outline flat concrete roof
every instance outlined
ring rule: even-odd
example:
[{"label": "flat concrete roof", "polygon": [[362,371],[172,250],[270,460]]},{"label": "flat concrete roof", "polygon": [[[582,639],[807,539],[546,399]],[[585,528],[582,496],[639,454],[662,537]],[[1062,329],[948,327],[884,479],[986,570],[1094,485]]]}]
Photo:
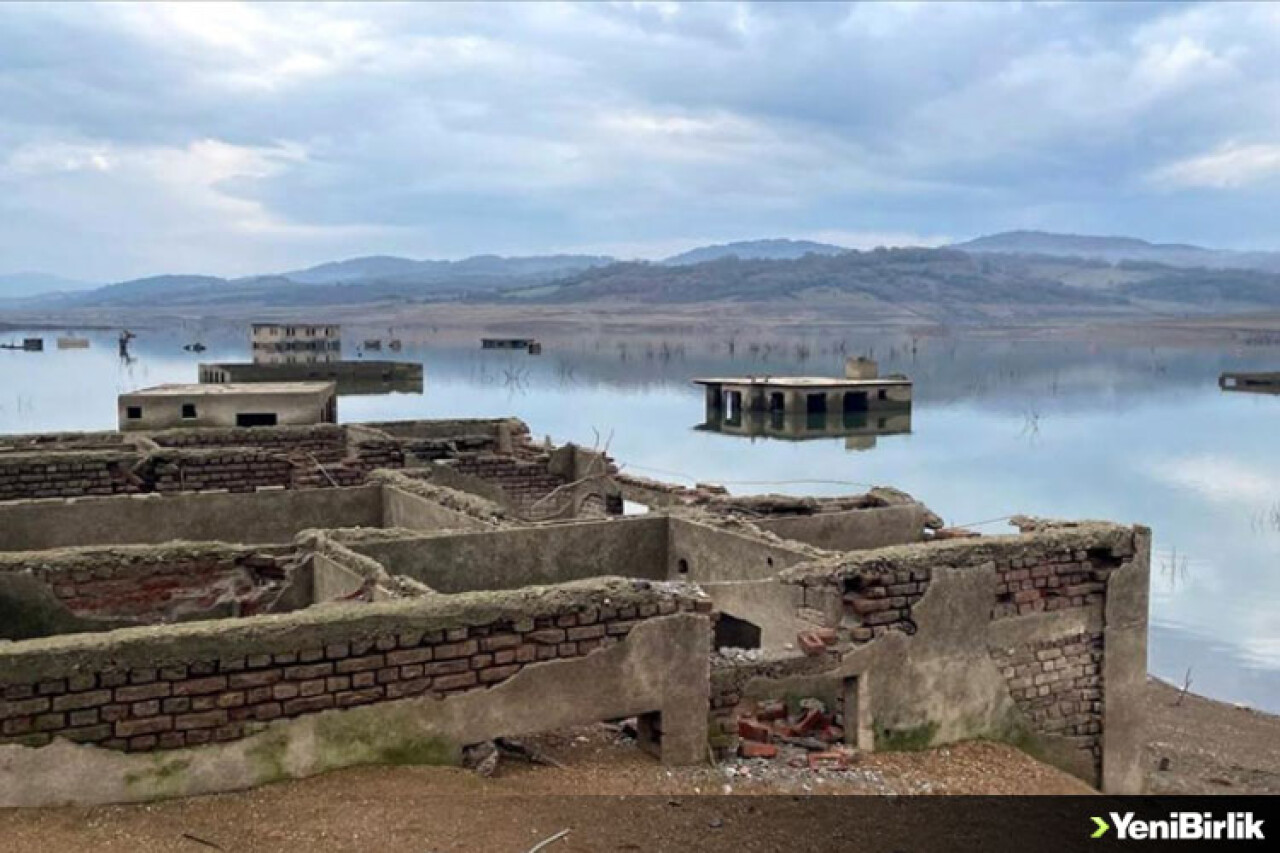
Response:
[{"label": "flat concrete roof", "polygon": [[335,383],[326,381],[309,381],[305,382],[222,383],[196,384],[165,384],[130,392],[120,396],[204,396],[227,395],[314,395],[334,390]]},{"label": "flat concrete roof", "polygon": [[787,388],[873,387],[891,385],[911,385],[913,381],[908,378],[883,377],[871,379],[850,379],[835,377],[725,377],[695,378],[691,380],[694,384],[709,385],[742,385]]}]

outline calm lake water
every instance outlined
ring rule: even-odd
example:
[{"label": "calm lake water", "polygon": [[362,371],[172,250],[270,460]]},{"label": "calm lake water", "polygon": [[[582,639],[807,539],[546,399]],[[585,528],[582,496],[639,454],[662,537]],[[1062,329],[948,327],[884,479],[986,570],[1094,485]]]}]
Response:
[{"label": "calm lake water", "polygon": [[[956,526],[1020,514],[1140,522],[1154,528],[1150,656],[1152,672],[1180,685],[1189,669],[1193,691],[1280,713],[1280,449],[1276,442],[1280,397],[1219,392],[1216,381],[1221,370],[1280,370],[1280,348],[1188,349],[921,339],[872,340],[850,337],[842,351],[875,354],[884,372],[903,371],[916,381],[909,434],[793,441],[743,438],[696,429],[703,421],[703,396],[690,377],[719,374],[839,374],[843,357],[834,337],[776,346],[704,338],[675,335],[666,340],[583,338],[548,342],[543,356],[482,351],[476,347],[414,346],[393,357],[426,364],[425,393],[340,398],[341,420],[516,415],[555,440],[604,445],[633,473],[672,480],[723,482],[737,492],[841,493],[883,483],[911,492]],[[83,333],[93,341],[90,350],[53,350],[55,333],[43,332],[49,352],[0,352],[0,432],[113,429],[117,393],[164,382],[195,382],[198,361],[247,360],[248,344],[244,334],[205,330],[200,334],[210,351],[197,355],[180,348],[192,338],[144,330],[132,346],[133,362],[118,358],[114,333]],[[1003,521],[981,525],[986,532],[1009,532]],[[0,342],[22,338],[17,333],[0,333]]]}]

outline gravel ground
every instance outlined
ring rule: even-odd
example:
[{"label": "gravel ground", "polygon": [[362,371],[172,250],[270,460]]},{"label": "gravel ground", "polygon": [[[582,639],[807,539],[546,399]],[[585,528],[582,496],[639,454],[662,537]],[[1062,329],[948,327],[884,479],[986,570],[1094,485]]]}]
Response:
[{"label": "gravel ground", "polygon": [[[972,742],[916,753],[885,753],[862,756],[848,771],[813,771],[791,767],[784,761],[733,761],[717,767],[666,769],[606,726],[543,735],[523,742],[563,766],[534,765],[505,755],[490,778],[460,768],[419,767],[358,768],[244,792],[133,806],[0,811],[0,849],[14,853],[208,851],[381,851],[415,853],[504,850],[522,853],[563,830],[570,832],[544,848],[547,853],[610,850],[803,851],[829,849],[829,837],[813,831],[845,820],[866,850],[912,849],[912,835],[932,829],[917,809],[883,821],[872,805],[910,794],[1090,794],[1081,782],[1001,744]],[[1179,702],[1177,689],[1152,680],[1149,687],[1151,737],[1146,753],[1151,791],[1159,793],[1280,793],[1280,719],[1189,695]],[[809,795],[871,794],[866,806],[831,809],[829,799]]]},{"label": "gravel ground", "polygon": [[1147,767],[1147,789],[1153,793],[1182,794],[1280,794],[1280,717],[1210,700],[1193,694],[1182,696],[1179,689],[1153,679],[1148,682],[1148,736],[1144,757]]}]

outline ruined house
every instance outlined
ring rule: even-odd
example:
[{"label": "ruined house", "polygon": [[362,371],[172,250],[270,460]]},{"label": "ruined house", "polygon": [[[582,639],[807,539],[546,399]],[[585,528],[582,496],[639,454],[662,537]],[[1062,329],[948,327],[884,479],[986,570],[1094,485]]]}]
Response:
[{"label": "ruined house", "polygon": [[[227,790],[363,763],[455,763],[466,746],[496,738],[635,716],[643,746],[670,764],[694,764],[736,749],[740,718],[767,702],[796,694],[824,698],[850,746],[865,750],[918,748],[978,737],[1008,741],[1112,793],[1140,788],[1138,717],[1145,662],[1149,532],[1142,527],[1022,520],[1018,534],[954,539],[936,535],[941,521],[913,497],[887,488],[840,498],[738,497],[625,476],[604,454],[580,447],[539,445],[516,420],[454,420],[332,425],[0,436],[0,805],[117,802]],[[622,516],[624,500],[649,507],[645,514]]]}]

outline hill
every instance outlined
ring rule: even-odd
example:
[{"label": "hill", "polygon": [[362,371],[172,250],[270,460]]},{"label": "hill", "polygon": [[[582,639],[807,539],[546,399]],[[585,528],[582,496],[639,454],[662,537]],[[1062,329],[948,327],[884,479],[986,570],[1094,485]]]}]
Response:
[{"label": "hill", "polygon": [[1129,261],[1151,262],[1177,267],[1220,269],[1257,269],[1280,273],[1280,252],[1242,252],[1212,249],[1188,244],[1160,244],[1129,237],[1078,235],[1025,230],[1004,232],[953,245],[952,248],[968,252],[1031,255],[1093,259],[1114,263]]},{"label": "hill", "polygon": [[690,265],[728,258],[774,260],[799,259],[809,254],[824,255],[840,254],[849,250],[835,245],[808,241],[784,239],[762,239],[701,247],[664,259],[662,263],[669,266]]},{"label": "hill", "polygon": [[494,255],[478,255],[458,261],[434,260],[416,260],[392,256],[369,256],[322,264],[308,269],[282,273],[282,277],[303,284],[349,284],[365,282],[446,283],[484,287],[498,279],[547,278],[614,263],[614,259],[606,256],[560,254],[543,256],[505,257]]}]

